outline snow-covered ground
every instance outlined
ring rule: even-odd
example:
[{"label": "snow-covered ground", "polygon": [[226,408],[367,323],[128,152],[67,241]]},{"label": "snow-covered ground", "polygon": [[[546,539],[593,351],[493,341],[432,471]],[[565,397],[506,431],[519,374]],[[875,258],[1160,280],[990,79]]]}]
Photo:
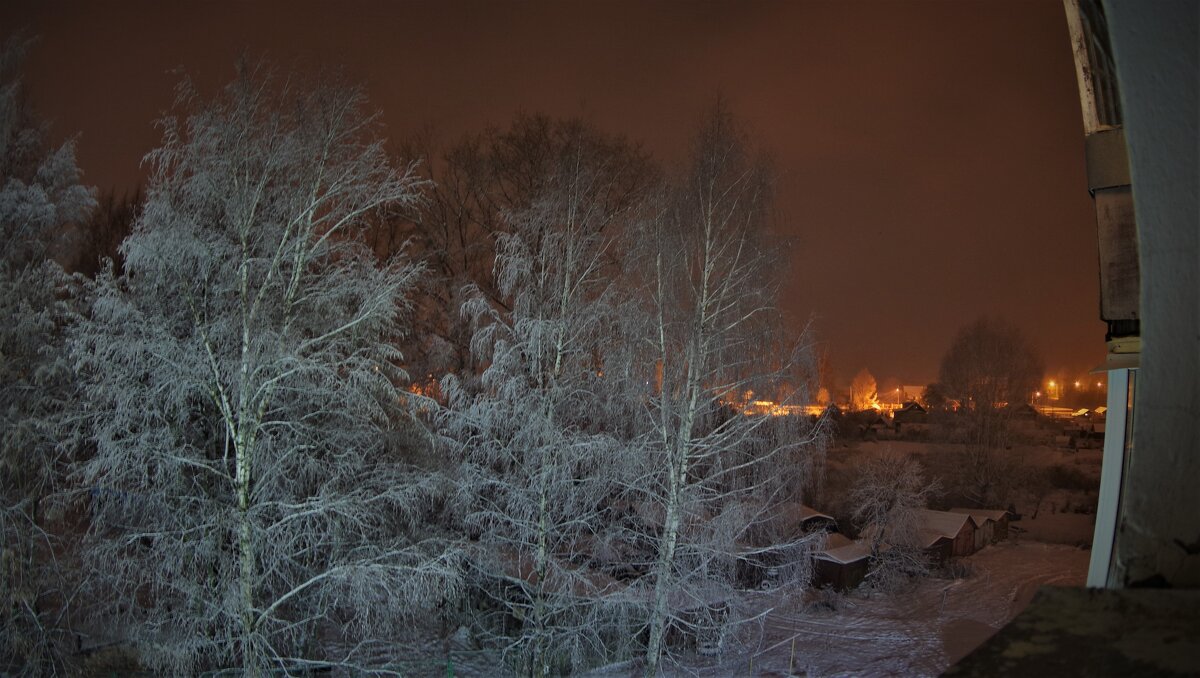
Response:
[{"label": "snow-covered ground", "polygon": [[[893,594],[868,594],[859,590],[837,597],[837,610],[813,604],[814,596],[785,592],[746,592],[738,607],[763,613],[762,621],[742,633],[743,646],[729,641],[722,657],[703,657],[690,650],[674,655],[678,663],[664,667],[666,675],[723,678],[730,676],[935,676],[977,646],[1022,610],[1040,585],[1082,586],[1085,582],[1090,552],[1073,546],[1038,542],[1025,538],[994,545],[960,561],[971,573],[962,579],[928,578],[917,583],[911,590]],[[411,674],[468,677],[511,675],[496,653],[479,651],[462,633],[418,651],[410,662],[394,666]],[[586,674],[595,678],[640,676],[639,664],[632,662],[599,669]]]},{"label": "snow-covered ground", "polygon": [[961,561],[971,567],[971,576],[961,579],[926,579],[910,591],[891,595],[852,593],[842,597],[836,611],[814,609],[798,598],[777,600],[764,622],[762,636],[754,648],[712,659],[695,656],[684,658],[684,665],[671,669],[673,675],[722,676],[839,676],[846,675],[899,676],[936,675],[988,637],[1025,607],[1039,585],[1083,586],[1090,552],[1072,546],[1024,541],[991,546]]},{"label": "snow-covered ground", "polygon": [[[1078,545],[1091,543],[1094,520],[1095,492],[1058,488],[1043,495],[1036,520],[1032,497],[1016,496],[1015,505],[1024,518],[1017,522],[1010,541],[988,547],[961,561],[971,573],[962,579],[929,578],[917,583],[911,591],[887,595],[855,591],[838,597],[835,611],[812,603],[816,595],[781,592],[746,592],[737,605],[744,614],[762,613],[761,621],[741,633],[742,644],[727,641],[723,656],[705,657],[688,650],[673,656],[677,663],[664,665],[666,675],[723,678],[727,676],[936,676],[1007,623],[1026,605],[1039,585],[1084,586],[1090,553]],[[952,460],[962,446],[919,442],[895,441],[840,448],[831,453],[830,464],[834,469],[852,464],[855,458],[885,449],[916,456],[935,468]],[[1086,478],[1098,481],[1100,464],[1099,450],[1067,450],[1045,446],[1018,446],[1015,452],[1032,465],[1047,467],[1058,465],[1077,470]],[[470,643],[455,639],[425,655],[451,656],[455,676],[507,676],[497,656],[473,649]],[[587,673],[594,678],[641,676],[640,663],[628,662]],[[447,675],[445,660],[423,660],[411,667],[417,675]]]}]

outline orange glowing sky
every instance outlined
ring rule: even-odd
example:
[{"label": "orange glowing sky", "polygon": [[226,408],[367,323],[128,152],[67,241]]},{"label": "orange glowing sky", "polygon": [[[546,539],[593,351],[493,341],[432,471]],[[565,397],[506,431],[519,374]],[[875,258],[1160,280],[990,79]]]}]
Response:
[{"label": "orange glowing sky", "polygon": [[519,110],[588,118],[603,129],[639,139],[664,162],[676,162],[693,123],[720,92],[774,158],[778,172],[778,229],[792,238],[793,263],[784,303],[798,318],[813,316],[843,385],[863,366],[879,379],[917,385],[932,380],[957,327],[984,313],[1006,315],[1034,338],[1050,369],[1083,370],[1102,361],[1104,325],[1098,320],[1098,279],[1093,210],[1086,189],[1081,121],[1063,10],[1059,2],[519,2],[85,2],[10,0],[0,7],[0,25],[41,35],[26,68],[34,104],[60,137],[79,133],[78,150],[86,181],[102,188],[130,189],[140,178],[139,160],[158,140],[150,121],[170,105],[178,66],[209,87],[230,78],[238,54],[267,55],[285,68],[342,65],[348,78],[364,82],[395,140],[432,125],[443,140],[506,122]]}]

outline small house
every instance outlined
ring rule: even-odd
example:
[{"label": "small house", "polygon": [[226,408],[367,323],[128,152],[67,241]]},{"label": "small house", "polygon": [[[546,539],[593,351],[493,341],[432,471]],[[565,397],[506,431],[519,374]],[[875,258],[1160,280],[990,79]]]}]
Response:
[{"label": "small house", "polygon": [[916,401],[909,401],[893,413],[893,424],[897,435],[911,435],[927,432],[929,427],[927,410]]},{"label": "small house", "polygon": [[890,439],[893,437],[893,430],[891,422],[885,417],[872,411],[870,415],[861,427],[861,433],[863,438],[867,440]]},{"label": "small house", "polygon": [[893,421],[898,425],[902,423],[927,423],[928,414],[926,409],[916,401],[908,401],[893,413]]},{"label": "small house", "polygon": [[1016,419],[1035,420],[1041,415],[1033,405],[1026,403],[1020,404],[1009,404],[1006,408],[1006,413],[1010,416]]}]

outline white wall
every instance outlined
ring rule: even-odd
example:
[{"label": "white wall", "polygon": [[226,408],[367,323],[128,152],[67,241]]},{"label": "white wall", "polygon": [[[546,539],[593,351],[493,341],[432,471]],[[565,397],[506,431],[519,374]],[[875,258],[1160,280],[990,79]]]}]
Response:
[{"label": "white wall", "polygon": [[1176,586],[1200,587],[1200,553],[1188,556],[1181,543],[1200,549],[1200,246],[1200,212],[1196,203],[1200,185],[1200,142],[1198,138],[1200,85],[1200,4],[1192,0],[1108,0],[1104,3],[1116,62],[1130,162],[1140,253],[1142,358],[1136,397],[1133,450],[1124,486],[1122,517],[1117,540],[1117,575],[1125,585],[1159,574]]}]

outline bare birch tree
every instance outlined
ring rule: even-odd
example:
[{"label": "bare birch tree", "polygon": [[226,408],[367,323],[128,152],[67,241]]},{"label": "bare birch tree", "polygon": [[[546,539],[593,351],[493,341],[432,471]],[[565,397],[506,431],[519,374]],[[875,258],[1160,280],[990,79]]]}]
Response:
[{"label": "bare birch tree", "polygon": [[73,393],[70,370],[64,355],[62,328],[71,314],[71,280],[53,259],[60,234],[69,223],[84,218],[95,203],[92,191],[82,186],[71,142],[53,149],[48,142],[45,126],[35,119],[21,91],[19,69],[29,42],[18,36],[6,40],[0,53],[0,243],[0,365],[0,639],[0,673],[16,675],[48,673],[61,669],[61,649],[69,591],[57,558],[63,556],[50,516],[58,511],[53,499],[66,469],[54,432],[60,412],[67,408]]},{"label": "bare birch tree", "polygon": [[360,668],[387,661],[385,643],[425,608],[454,593],[459,584],[453,549],[434,531],[418,527],[436,490],[436,478],[403,463],[405,422],[395,384],[405,380],[391,338],[402,333],[412,290],[423,270],[399,256],[381,265],[361,240],[361,230],[379,211],[418,200],[421,184],[410,167],[393,168],[385,158],[376,117],[364,113],[365,97],[357,90],[278,79],[243,65],[236,80],[210,101],[202,101],[185,81],[178,92],[183,115],[162,120],[163,145],[147,157],[154,169],[144,207],[122,249],[126,269],[101,273],[92,288],[92,310],[73,330],[71,347],[85,390],[84,428],[95,451],[78,462],[76,482],[90,493],[89,592],[97,607],[91,616],[133,643],[146,666],[176,676],[233,664],[250,676],[325,663]]},{"label": "bare birch tree", "polygon": [[[661,508],[661,522],[652,536],[655,550],[651,576],[645,675],[656,675],[670,626],[688,633],[695,626],[681,610],[719,608],[731,582],[737,538],[757,519],[745,513],[742,499],[754,498],[762,511],[780,499],[765,495],[762,484],[734,482],[749,465],[768,463],[788,447],[815,444],[820,433],[811,429],[780,445],[762,445],[767,418],[742,416],[731,407],[748,391],[773,393],[773,382],[798,362],[811,365],[812,353],[803,343],[781,357],[763,355],[764,348],[774,344],[771,332],[779,330],[776,275],[780,264],[764,239],[770,205],[770,176],[765,163],[754,156],[727,109],[720,105],[705,121],[693,144],[691,163],[674,192],[663,199],[662,208],[637,235],[641,261],[636,276],[644,285],[646,324],[642,335],[655,387],[647,402],[645,501]],[[744,449],[755,449],[749,457],[732,454]]]},{"label": "bare birch tree", "polygon": [[481,613],[475,622],[487,645],[500,648],[511,666],[523,675],[544,676],[579,670],[597,661],[610,660],[630,643],[635,616],[617,594],[622,588],[597,565],[611,504],[630,468],[628,443],[619,433],[628,427],[609,407],[621,399],[605,397],[621,380],[613,246],[633,203],[615,189],[627,183],[629,148],[609,143],[583,127],[574,127],[552,156],[541,160],[543,170],[525,208],[507,214],[505,232],[497,234],[494,289],[499,301],[474,288],[462,310],[475,328],[471,349],[477,361],[487,366],[476,389],[449,375],[444,382],[451,406],[443,418],[452,447],[462,461],[459,473],[464,529],[477,538],[474,589],[502,619],[517,620],[508,624]]}]

